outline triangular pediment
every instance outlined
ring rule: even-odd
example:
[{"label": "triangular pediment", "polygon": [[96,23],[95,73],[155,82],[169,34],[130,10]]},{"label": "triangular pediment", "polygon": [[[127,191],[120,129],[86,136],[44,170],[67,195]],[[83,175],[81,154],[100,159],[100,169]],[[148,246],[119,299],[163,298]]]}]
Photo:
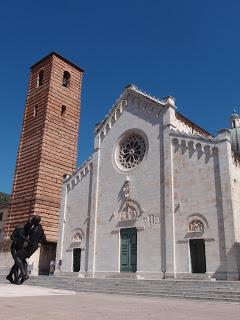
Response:
[{"label": "triangular pediment", "polygon": [[155,117],[158,118],[161,112],[167,103],[169,103],[168,97],[165,99],[161,100],[146,93],[137,88],[135,85],[128,85],[116,101],[115,103],[103,120],[96,127],[96,134],[101,134],[106,135],[109,130],[113,125],[118,120],[125,109],[129,104],[135,104],[143,111],[147,111],[150,113],[154,113]]},{"label": "triangular pediment", "polygon": [[[176,109],[175,100],[172,96],[168,96],[162,99],[157,98],[141,90],[134,85],[131,84],[126,87],[113,106],[103,120],[96,127],[96,134],[100,134],[102,137],[106,136],[108,132],[121,116],[121,115],[129,104],[135,104],[142,112],[143,116],[151,114],[151,118],[159,118],[161,113],[165,108],[170,107]],[[209,133],[179,113],[177,111],[175,114],[177,127],[176,129],[186,133],[194,132],[198,135],[205,137],[212,137]]]}]

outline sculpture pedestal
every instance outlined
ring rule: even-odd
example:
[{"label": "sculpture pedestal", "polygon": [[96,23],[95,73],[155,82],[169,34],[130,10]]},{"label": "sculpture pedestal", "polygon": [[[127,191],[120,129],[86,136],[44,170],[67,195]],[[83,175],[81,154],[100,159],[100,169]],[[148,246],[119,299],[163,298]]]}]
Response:
[{"label": "sculpture pedestal", "polygon": [[37,276],[39,273],[39,266],[40,250],[40,246],[34,253],[27,261],[29,266],[29,271],[31,271],[30,274],[32,276]]}]

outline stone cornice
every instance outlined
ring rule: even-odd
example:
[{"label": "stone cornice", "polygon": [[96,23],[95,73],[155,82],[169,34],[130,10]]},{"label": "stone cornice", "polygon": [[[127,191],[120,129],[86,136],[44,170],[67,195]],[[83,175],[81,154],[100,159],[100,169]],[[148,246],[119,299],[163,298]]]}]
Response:
[{"label": "stone cornice", "polygon": [[153,96],[152,96],[136,87],[135,85],[128,85],[116,101],[115,103],[109,111],[101,122],[97,125],[96,129],[96,133],[98,133],[102,128],[109,120],[116,112],[116,110],[121,108],[121,104],[124,99],[127,100],[130,94],[132,93],[136,93],[143,97],[145,97],[151,101],[161,105],[162,107],[165,106],[166,102],[166,100],[164,101],[161,100]]},{"label": "stone cornice", "polygon": [[68,190],[68,191],[74,187],[78,182],[82,180],[82,178],[86,176],[88,174],[93,163],[92,161],[94,157],[90,156],[89,159],[84,162],[72,175],[67,177],[64,181],[64,182],[62,183],[67,184]]},{"label": "stone cornice", "polygon": [[203,142],[210,143],[217,143],[216,139],[212,137],[210,138],[204,137],[199,134],[195,133],[192,134],[184,132],[185,131],[180,131],[176,129],[171,129],[170,131],[170,135],[175,137],[184,138],[195,139]]},{"label": "stone cornice", "polygon": [[128,106],[129,100],[133,104],[137,98],[138,100],[137,104],[140,110],[148,112],[150,114],[155,113],[156,118],[160,117],[160,113],[165,105],[168,106],[169,104],[169,99],[166,99],[163,101],[154,97],[153,97],[137,88],[136,86],[130,84],[124,91],[116,101],[114,105],[110,110],[101,123],[97,125],[95,132],[103,139],[107,134],[114,124],[119,118],[123,112],[124,108]]}]

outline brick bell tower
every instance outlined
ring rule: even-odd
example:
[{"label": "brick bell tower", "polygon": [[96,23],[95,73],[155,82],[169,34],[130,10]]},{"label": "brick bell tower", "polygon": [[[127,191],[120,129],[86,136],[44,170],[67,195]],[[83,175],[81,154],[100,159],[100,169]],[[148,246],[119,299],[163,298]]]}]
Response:
[{"label": "brick bell tower", "polygon": [[31,67],[30,78],[27,96],[22,129],[16,165],[12,194],[12,199],[5,230],[6,239],[9,238],[15,226],[24,224],[30,216],[37,214],[41,216],[48,243],[40,249],[34,258],[35,269],[38,263],[40,273],[48,273],[50,260],[55,260],[56,243],[58,238],[59,208],[60,208],[61,188],[64,174],[70,174],[76,169],[78,136],[80,116],[80,101],[83,70],[58,54],[53,52],[35,64]]}]

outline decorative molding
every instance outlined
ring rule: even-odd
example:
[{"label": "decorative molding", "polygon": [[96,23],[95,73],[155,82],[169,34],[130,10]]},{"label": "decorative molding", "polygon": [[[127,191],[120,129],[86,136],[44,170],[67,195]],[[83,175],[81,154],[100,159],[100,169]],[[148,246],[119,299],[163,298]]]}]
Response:
[{"label": "decorative molding", "polygon": [[148,214],[150,215],[145,215],[147,216],[143,217],[143,224],[146,225],[152,226],[156,225],[160,225],[160,216],[159,216],[152,214]]},{"label": "decorative molding", "polygon": [[196,132],[191,133],[187,133],[183,131],[181,131],[177,129],[171,129],[170,131],[170,135],[173,136],[180,138],[188,138],[198,140],[202,142],[213,143],[217,143],[217,140],[213,137],[209,137],[203,136]]},{"label": "decorative molding", "polygon": [[84,231],[80,228],[76,228],[74,229],[73,229],[71,233],[70,244],[69,249],[73,248],[80,247],[83,245],[84,239]]},{"label": "decorative molding", "polygon": [[126,107],[128,103],[127,99],[121,99],[118,103],[118,104],[113,106],[113,107],[104,119],[96,128],[96,133],[99,134],[100,134],[101,140],[101,142],[110,130],[115,123],[119,118],[123,112],[124,108]]},{"label": "decorative molding", "polygon": [[140,206],[136,201],[131,198],[131,186],[129,176],[126,176],[126,179],[121,189],[122,191],[122,200],[123,204],[122,204],[120,209],[118,212],[114,212],[112,216],[109,221],[110,221],[112,217],[116,218],[119,222],[130,221],[134,222],[138,220],[138,218],[142,215],[143,211]]},{"label": "decorative molding", "polygon": [[[175,243],[180,244],[185,244],[189,243],[189,239],[185,239],[181,240],[180,239],[175,241],[177,242]],[[205,242],[212,242],[216,240],[215,238],[211,238],[199,237],[200,239],[204,239]],[[197,236],[196,238],[198,238]]]},{"label": "decorative molding", "polygon": [[[204,154],[207,156],[205,157],[210,157],[218,155],[218,149],[215,144],[216,143],[207,140],[201,139],[203,138],[199,139],[192,138],[191,140],[189,139],[185,139],[181,136],[176,137],[176,135],[172,140],[171,142],[175,149],[175,153],[179,149],[181,149],[183,153],[187,151],[191,152],[195,152],[195,151],[200,155]],[[191,138],[188,135],[187,138]],[[202,142],[200,144],[199,140],[200,141]]]},{"label": "decorative molding", "polygon": [[120,220],[123,221],[136,220],[138,218],[138,214],[136,208],[132,205],[131,205],[130,201],[127,201],[125,206],[121,212],[120,213]]},{"label": "decorative molding", "polygon": [[232,162],[234,166],[239,168],[240,166],[240,160],[239,156],[237,156],[232,150]]},{"label": "decorative molding", "polygon": [[[139,89],[134,85],[129,85],[123,92],[109,111],[100,124],[97,125],[95,132],[96,134],[100,134],[101,138],[101,143],[109,131],[105,129],[108,125],[110,130],[114,124],[119,118],[129,103],[136,104],[138,108],[144,112],[155,115],[157,119],[164,107],[168,105],[168,102],[157,98]],[[108,124],[111,122],[111,125]],[[159,108],[161,109],[159,112]]]},{"label": "decorative molding", "polygon": [[64,181],[64,183],[67,183],[67,190],[68,192],[75,188],[76,185],[86,176],[87,176],[90,171],[92,166],[93,166],[92,157],[91,157],[86,161],[78,168],[76,172],[75,172]]},{"label": "decorative molding", "polygon": [[82,236],[79,232],[76,232],[73,237],[72,240],[73,243],[81,243],[83,239]]},{"label": "decorative molding", "polygon": [[185,238],[200,237],[204,236],[203,235],[203,234],[206,236],[207,231],[209,228],[208,222],[206,218],[202,215],[198,213],[194,213],[187,217],[184,228],[186,233]]},{"label": "decorative molding", "polygon": [[192,220],[189,224],[188,227],[188,231],[192,233],[204,233],[204,223],[203,225],[202,221],[195,219],[196,220]]}]

